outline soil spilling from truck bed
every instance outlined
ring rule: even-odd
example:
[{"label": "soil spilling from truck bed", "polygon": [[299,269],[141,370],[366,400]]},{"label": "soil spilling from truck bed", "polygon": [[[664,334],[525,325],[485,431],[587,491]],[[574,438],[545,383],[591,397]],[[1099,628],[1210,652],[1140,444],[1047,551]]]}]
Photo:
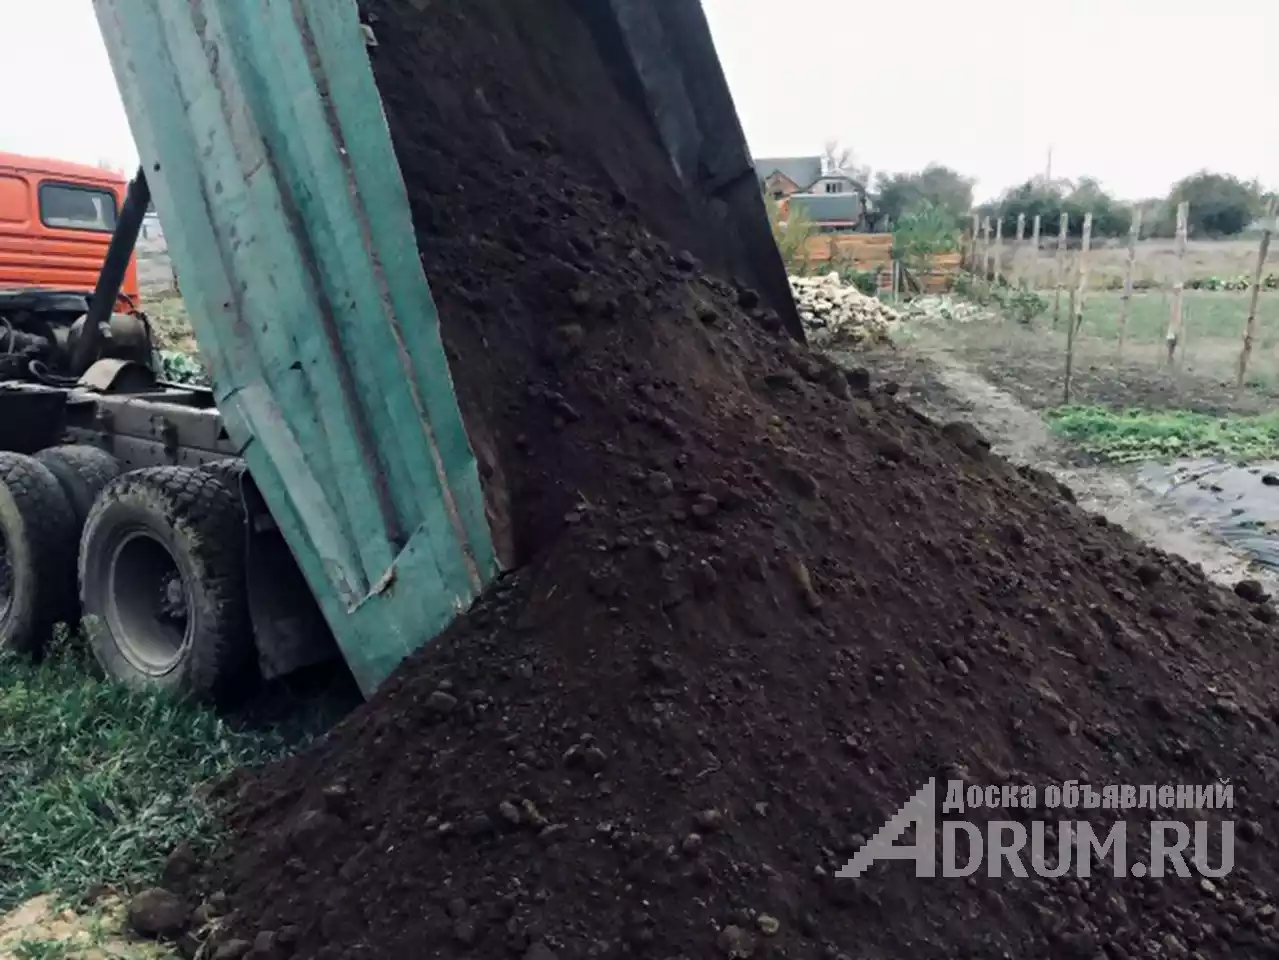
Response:
[{"label": "soil spilling from truck bed", "polygon": [[[1270,606],[1210,586],[1199,573],[1079,511],[1051,480],[1012,469],[966,428],[935,424],[785,337],[754,295],[708,276],[678,242],[679,199],[641,127],[589,59],[567,7],[548,0],[496,18],[497,0],[377,6],[375,63],[469,428],[484,439],[487,482],[502,485],[520,567],[315,748],[240,785],[225,873],[237,934],[259,945],[250,956],[526,958],[1277,956],[1274,783],[1279,771],[1276,635]],[[913,863],[878,863],[855,881],[834,874],[931,777],[977,787],[1063,784],[1212,784],[1229,777],[1237,820],[1233,872],[1222,878],[1116,878],[1094,858],[1091,878],[1025,876],[915,879]],[[995,820],[1092,820],[1101,838],[1116,820],[1150,821],[1150,810],[995,810]],[[1129,832],[1129,862],[1145,859],[1140,824]]]}]

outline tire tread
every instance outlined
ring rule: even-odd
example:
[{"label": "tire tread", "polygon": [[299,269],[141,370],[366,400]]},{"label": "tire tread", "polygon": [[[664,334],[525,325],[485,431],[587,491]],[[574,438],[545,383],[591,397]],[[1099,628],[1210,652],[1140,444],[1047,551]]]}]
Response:
[{"label": "tire tread", "polygon": [[80,525],[84,523],[95,499],[105,487],[121,473],[121,464],[114,456],[99,448],[85,444],[70,444],[46,448],[35,455],[36,459],[47,467],[58,479]]}]

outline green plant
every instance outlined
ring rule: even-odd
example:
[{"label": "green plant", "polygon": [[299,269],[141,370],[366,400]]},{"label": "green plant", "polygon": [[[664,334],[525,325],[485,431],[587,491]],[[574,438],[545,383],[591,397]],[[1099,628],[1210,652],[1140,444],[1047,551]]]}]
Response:
[{"label": "green plant", "polygon": [[914,211],[903,215],[894,226],[892,256],[908,271],[921,273],[930,269],[933,258],[938,254],[953,252],[959,249],[959,236],[957,222],[953,215],[946,210],[927,201],[921,201]]},{"label": "green plant", "polygon": [[1065,406],[1048,412],[1047,419],[1055,431],[1078,444],[1084,451],[1100,458],[1119,463],[1216,456],[1247,460],[1271,459],[1279,455],[1279,413],[1221,418],[1185,411],[1118,411],[1096,406]]},{"label": "green plant", "polygon": [[155,692],[139,692],[94,677],[86,654],[65,635],[39,665],[0,650],[0,865],[0,913],[41,892],[79,892],[97,882],[125,886],[152,881],[164,856],[180,841],[213,840],[214,811],[196,788],[242,764],[259,762],[284,750],[281,737],[235,732],[214,713]]},{"label": "green plant", "polygon": [[807,241],[815,234],[815,226],[805,212],[797,207],[789,207],[783,217],[782,205],[772,197],[766,195],[765,202],[774,239],[788,271],[793,274],[805,274],[809,267],[806,252]]},{"label": "green plant", "polygon": [[207,385],[209,381],[207,372],[200,361],[196,358],[183,353],[163,349],[160,353],[163,378],[173,383]]},{"label": "green plant", "polygon": [[1036,292],[1008,286],[995,286],[991,291],[991,299],[998,304],[1001,310],[1013,317],[1016,321],[1027,326],[1037,317],[1047,311],[1048,301]]},{"label": "green plant", "polygon": [[[1246,291],[1252,288],[1252,277],[1247,274],[1242,274],[1235,277],[1222,277],[1214,276],[1190,278],[1185,284],[1186,289],[1213,291]],[[1261,279],[1260,288],[1266,290],[1273,290],[1279,288],[1279,276],[1274,273],[1268,273]]]},{"label": "green plant", "polygon": [[837,271],[843,283],[854,286],[862,293],[868,296],[877,296],[879,289],[879,275],[877,271],[871,270],[860,270],[853,266],[841,266]]}]

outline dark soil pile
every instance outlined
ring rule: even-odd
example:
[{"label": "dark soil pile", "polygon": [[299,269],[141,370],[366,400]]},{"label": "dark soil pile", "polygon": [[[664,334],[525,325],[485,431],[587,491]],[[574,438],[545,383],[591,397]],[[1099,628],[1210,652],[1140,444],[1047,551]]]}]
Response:
[{"label": "dark soil pile", "polygon": [[[260,945],[253,956],[550,958],[1255,956],[1274,951],[1274,817],[1276,637],[1269,606],[1251,604],[1080,511],[1050,480],[1013,470],[962,427],[941,428],[783,337],[752,294],[708,277],[677,241],[682,209],[655,150],[579,43],[571,11],[559,1],[437,0],[377,8],[375,63],[469,427],[483,442],[489,486],[503,485],[520,568],[317,747],[244,783],[235,804],[237,839],[224,864],[237,934]],[[916,879],[910,864],[878,863],[859,882],[832,878],[854,850],[932,776],[988,783],[1208,783],[1229,776],[1241,824],[1235,872],[1223,879]]]}]

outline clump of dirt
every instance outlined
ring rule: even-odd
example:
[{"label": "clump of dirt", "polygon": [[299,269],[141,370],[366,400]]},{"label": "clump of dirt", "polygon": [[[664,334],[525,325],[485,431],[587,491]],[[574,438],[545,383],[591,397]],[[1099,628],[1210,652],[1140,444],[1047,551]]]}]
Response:
[{"label": "clump of dirt", "polygon": [[[635,179],[664,184],[662,160],[588,51],[566,3],[436,0],[424,6],[377,4],[375,64],[469,429],[484,440],[489,489],[502,489],[520,567],[316,747],[240,785],[224,877],[236,912],[229,929],[244,943],[262,938],[303,957],[767,957],[1240,956],[1275,950],[1275,814],[1276,635],[1261,609],[1075,508],[1049,478],[1009,467],[970,428],[938,425],[781,335],[776,317],[665,240],[681,217],[677,194],[624,187],[604,159],[625,156]],[[1210,783],[1229,776],[1241,825],[1234,873],[1212,882],[1110,878],[916,880],[908,864],[879,864],[856,882],[833,874],[930,776],[983,784]]]}]

